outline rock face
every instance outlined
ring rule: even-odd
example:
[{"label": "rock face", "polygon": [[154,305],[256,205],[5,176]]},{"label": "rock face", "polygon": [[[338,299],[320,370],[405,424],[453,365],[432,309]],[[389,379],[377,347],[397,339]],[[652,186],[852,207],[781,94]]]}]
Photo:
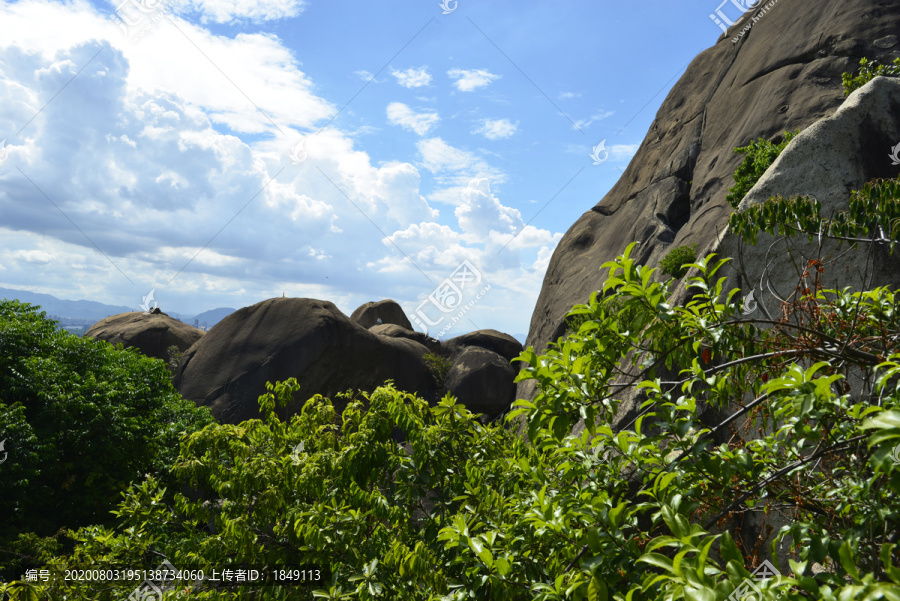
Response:
[{"label": "rock face", "polygon": [[335,394],[350,389],[371,391],[389,379],[393,379],[397,387],[431,400],[436,398],[433,379],[422,357],[428,349],[412,340],[375,335],[347,317],[331,302],[298,298],[273,298],[239,310],[225,318],[185,353],[174,382],[182,396],[210,409],[213,415],[222,422],[233,423],[260,417],[257,398],[266,392],[266,383],[296,377],[302,388],[295,396],[296,403],[286,409],[288,414],[296,413],[308,398],[318,393],[333,399]]},{"label": "rock face", "polygon": [[409,320],[398,303],[389,299],[376,302],[367,302],[352,312],[350,319],[367,329],[376,325],[387,324],[394,324],[409,330],[413,329]]},{"label": "rock face", "polygon": [[110,316],[94,324],[84,335],[100,340],[135,348],[146,356],[169,361],[167,349],[171,346],[176,346],[182,352],[201,339],[204,333],[200,330],[179,321],[157,310],[153,313],[131,312]]},{"label": "rock face", "polygon": [[[900,26],[900,13],[893,4],[875,0],[822,0],[813,4],[805,0],[780,0],[735,44],[742,22],[735,26],[712,47],[698,55],[664,101],[651,128],[624,174],[610,192],[568,230],[552,256],[532,319],[527,343],[540,351],[564,332],[564,314],[575,304],[586,302],[592,292],[601,288],[604,277],[599,266],[621,254],[628,242],[639,241],[634,257],[639,263],[654,265],[672,248],[696,243],[700,252],[710,247],[723,230],[732,209],[724,200],[735,170],[744,158],[732,150],[760,137],[774,140],[784,131],[802,130],[830,114],[844,101],[840,73],[857,70],[859,59],[865,56],[886,64],[900,54],[896,33]],[[860,155],[878,161],[900,138],[885,146],[883,139]],[[531,399],[530,393],[520,387],[518,396]],[[764,3],[747,16],[761,13]]]},{"label": "rock face", "polygon": [[507,409],[513,400],[515,389],[514,379],[516,372],[506,358],[496,353],[477,346],[469,346],[463,350],[447,374],[445,381],[445,390],[453,395],[473,413],[483,413],[488,419],[498,415]]},{"label": "rock face", "polygon": [[[740,210],[761,203],[776,195],[787,197],[802,195],[818,199],[823,217],[848,210],[851,191],[861,189],[865,183],[877,178],[896,178],[900,173],[900,165],[894,165],[889,152],[900,140],[900,79],[879,77],[853,93],[833,115],[819,121],[795,137],[740,204]],[[722,273],[732,275],[725,288],[755,289],[754,299],[761,312],[774,316],[779,315],[781,302],[769,291],[774,291],[781,299],[787,299],[794,293],[800,277],[795,262],[804,269],[809,259],[825,258],[822,284],[828,289],[839,289],[850,286],[858,290],[881,286],[900,287],[900,252],[891,256],[886,246],[862,246],[859,252],[843,252],[848,248],[826,240],[820,253],[817,240],[810,243],[806,237],[794,237],[790,242],[760,233],[757,245],[740,248],[738,237],[726,230],[714,252],[731,257],[741,255],[744,268],[739,274],[740,262],[731,262]]]},{"label": "rock face", "polygon": [[441,353],[441,343],[436,339],[430,337],[424,333],[404,328],[394,324],[379,324],[369,328],[369,331],[376,335],[394,338],[407,338],[425,346],[431,353]]},{"label": "rock face", "polygon": [[491,351],[500,355],[510,362],[522,352],[524,346],[517,340],[511,336],[492,329],[485,329],[465,334],[443,342],[443,352],[453,361],[457,360],[468,347],[478,347]]}]

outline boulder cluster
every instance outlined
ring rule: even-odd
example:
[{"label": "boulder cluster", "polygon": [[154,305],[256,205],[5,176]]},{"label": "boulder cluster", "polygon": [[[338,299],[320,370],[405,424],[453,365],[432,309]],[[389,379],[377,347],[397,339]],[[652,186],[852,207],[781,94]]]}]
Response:
[{"label": "boulder cluster", "polygon": [[301,388],[295,395],[295,403],[284,410],[283,417],[299,412],[306,400],[318,394],[331,398],[339,412],[344,406],[339,394],[348,391],[371,391],[390,380],[400,389],[415,393],[435,404],[447,392],[487,422],[506,411],[514,399],[517,364],[512,363],[524,347],[512,336],[493,330],[476,331],[442,342],[415,330],[397,302],[390,300],[366,303],[347,316],[331,302],[305,298],[273,298],[233,312],[205,334],[162,313],[150,314],[137,312],[111,316],[92,327],[86,335],[135,348],[146,355],[169,360],[164,351],[174,345],[183,353],[174,376],[174,384],[182,396],[208,408],[221,423],[234,423],[260,417],[257,398],[266,392],[266,383],[297,378]]}]

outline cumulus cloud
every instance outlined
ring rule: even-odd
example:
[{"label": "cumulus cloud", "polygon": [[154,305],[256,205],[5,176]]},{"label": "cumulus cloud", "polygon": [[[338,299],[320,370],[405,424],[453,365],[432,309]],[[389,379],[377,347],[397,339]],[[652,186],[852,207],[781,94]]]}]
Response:
[{"label": "cumulus cloud", "polygon": [[447,73],[449,77],[455,80],[454,83],[458,90],[465,92],[470,92],[488,85],[502,76],[494,74],[482,69],[468,70],[455,68],[448,71]]},{"label": "cumulus cloud", "polygon": [[425,135],[436,126],[440,119],[438,112],[425,112],[417,113],[411,109],[408,105],[398,102],[391,102],[387,108],[387,117],[389,122],[393,125],[398,125],[409,131],[412,131],[421,136]]},{"label": "cumulus cloud", "polygon": [[302,13],[307,4],[306,0],[190,0],[186,5],[182,5],[181,10],[192,10],[200,13],[202,22],[208,20],[218,23],[228,23],[241,20],[250,20],[256,22],[268,21],[294,17]]},{"label": "cumulus cloud", "polygon": [[399,85],[408,88],[417,88],[426,86],[430,84],[432,80],[432,76],[428,71],[427,66],[416,68],[410,68],[402,71],[396,70],[392,70],[392,74],[396,79]]},{"label": "cumulus cloud", "polygon": [[[539,265],[548,258],[559,235],[522,224],[521,215],[490,189],[507,177],[480,154],[433,137],[418,140],[416,161],[373,160],[350,132],[333,125],[312,135],[338,112],[330,100],[319,96],[291,50],[271,33],[218,34],[177,14],[173,18],[184,35],[167,21],[159,21],[136,45],[92,5],[81,0],[59,3],[22,0],[0,5],[0,98],[0,132],[16,132],[38,114],[20,135],[5,133],[9,157],[0,173],[0,227],[3,286],[135,307],[152,287],[161,305],[185,312],[219,306],[243,306],[280,294],[330,299],[346,311],[371,298],[392,296],[410,310],[464,259],[476,264],[493,287],[482,310],[508,313],[540,287]],[[290,10],[277,2],[201,3],[209,21],[271,19]],[[388,108],[388,119],[423,136],[437,126],[439,115],[393,102]],[[290,161],[291,149],[302,139],[307,159],[298,165]],[[209,63],[225,65],[238,90]],[[454,205],[453,212],[433,209],[434,199]],[[185,50],[185,35],[208,55]],[[71,80],[62,95],[39,114],[39,109]],[[427,175],[433,194],[422,193],[422,175]],[[497,249],[520,232],[498,258]]]},{"label": "cumulus cloud", "polygon": [[501,119],[486,119],[482,120],[481,126],[472,131],[473,134],[480,134],[490,140],[497,140],[511,137],[518,131],[518,122],[513,123],[508,119],[505,118]]}]

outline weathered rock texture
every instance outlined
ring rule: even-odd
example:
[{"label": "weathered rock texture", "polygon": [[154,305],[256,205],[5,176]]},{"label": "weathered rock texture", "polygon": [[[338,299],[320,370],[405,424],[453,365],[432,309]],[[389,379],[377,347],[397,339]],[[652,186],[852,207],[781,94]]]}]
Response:
[{"label": "weathered rock texture", "polygon": [[[833,115],[819,121],[794,138],[741,203],[739,209],[762,203],[773,196],[805,196],[817,199],[821,204],[821,215],[830,216],[849,209],[848,201],[853,191],[861,189],[865,183],[877,178],[894,178],[900,175],[900,169],[889,156],[891,147],[900,142],[900,79],[879,77],[853,93]],[[723,256],[738,257],[722,273],[732,275],[725,288],[754,289],[754,298],[761,315],[779,316],[782,299],[790,299],[795,293],[801,273],[812,259],[822,260],[824,267],[822,283],[826,289],[839,289],[850,286],[857,290],[888,285],[896,288],[900,283],[900,252],[891,256],[887,246],[863,245],[859,251],[847,252],[848,246],[824,240],[820,250],[818,239],[810,243],[806,237],[793,237],[790,241],[761,234],[756,246],[741,245],[738,237],[726,230],[719,244],[711,249]]]},{"label": "weathered rock texture", "polygon": [[129,312],[108,317],[94,324],[84,335],[100,340],[104,340],[114,345],[121,343],[125,347],[134,347],[146,356],[169,361],[167,349],[171,346],[175,346],[182,352],[186,350],[201,338],[204,333],[200,330],[179,321],[161,312],[150,313],[136,312]]},{"label": "weathered rock texture", "polygon": [[513,400],[515,389],[514,379],[516,372],[506,358],[495,352],[476,346],[470,346],[465,348],[456,360],[446,376],[445,390],[453,395],[473,413],[481,413],[488,419],[500,414],[507,409]]},{"label": "weathered rock texture", "polygon": [[[523,350],[522,344],[512,336],[492,329],[485,329],[472,332],[445,341],[442,345],[443,351],[452,361],[456,361],[468,347],[479,347],[499,354],[509,362],[516,358]],[[518,362],[514,368],[518,371]]]},{"label": "weathered rock texture", "polygon": [[352,312],[350,319],[367,329],[379,324],[392,324],[400,326],[408,330],[413,330],[412,325],[400,306],[396,301],[389,299],[375,302],[368,302],[362,305]]},{"label": "weathered rock texture", "polygon": [[[620,254],[629,242],[640,241],[635,257],[641,263],[655,265],[671,248],[696,243],[701,251],[714,242],[722,231],[732,210],[724,199],[743,156],[732,151],[757,138],[776,139],[784,131],[802,130],[834,111],[844,100],[840,73],[856,70],[863,55],[887,63],[900,54],[895,33],[900,29],[900,12],[895,1],[873,0],[780,0],[735,45],[731,42],[742,26],[735,26],[712,47],[698,55],[664,101],[651,128],[624,174],[608,194],[569,229],[553,254],[533,316],[527,343],[540,351],[564,332],[564,314],[575,304],[584,303],[605,279],[599,266]],[[532,398],[526,382],[521,383],[518,396]],[[873,157],[886,151],[891,145],[867,150]]]},{"label": "weathered rock texture", "polygon": [[[239,310],[225,318],[185,353],[177,374],[175,384],[182,396],[210,409],[213,415],[222,422],[233,423],[260,417],[257,398],[266,392],[266,381],[274,382],[296,377],[302,389],[295,395],[296,403],[287,408],[286,415],[297,413],[306,400],[318,393],[330,398],[349,389],[371,391],[391,378],[399,389],[417,393],[425,399],[436,399],[433,379],[422,357],[428,351],[425,347],[409,339],[375,335],[347,317],[331,302],[299,298],[273,298]],[[335,401],[337,410],[344,409]]]},{"label": "weathered rock texture", "polygon": [[431,353],[441,353],[441,343],[436,339],[430,337],[424,333],[409,329],[393,324],[379,324],[369,328],[369,331],[376,335],[394,338],[407,338],[425,346]]}]

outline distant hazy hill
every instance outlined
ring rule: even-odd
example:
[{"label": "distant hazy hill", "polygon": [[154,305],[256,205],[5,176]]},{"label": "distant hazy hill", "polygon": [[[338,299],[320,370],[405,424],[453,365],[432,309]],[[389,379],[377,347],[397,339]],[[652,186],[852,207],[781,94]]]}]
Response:
[{"label": "distant hazy hill", "polygon": [[205,323],[211,327],[235,311],[233,308],[217,308],[212,310],[206,311],[193,317],[187,322],[192,325],[196,319],[201,325]]},{"label": "distant hazy hill", "polygon": [[35,305],[39,305],[46,312],[48,316],[52,315],[76,319],[88,319],[98,321],[108,316],[126,312],[139,310],[139,307],[114,306],[92,301],[84,300],[72,301],[59,299],[51,295],[19,290],[0,288],[0,298],[16,300]]}]

